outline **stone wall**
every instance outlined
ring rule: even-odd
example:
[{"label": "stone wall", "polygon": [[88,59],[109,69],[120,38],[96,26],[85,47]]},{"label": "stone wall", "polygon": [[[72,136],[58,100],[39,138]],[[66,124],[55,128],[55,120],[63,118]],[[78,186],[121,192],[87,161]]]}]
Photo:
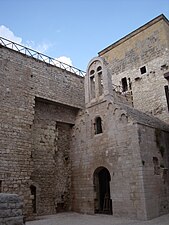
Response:
[{"label": "stone wall", "polygon": [[145,197],[147,213],[147,218],[150,219],[164,214],[169,213],[169,192],[168,188],[169,180],[169,164],[168,157],[169,151],[168,153],[169,145],[169,132],[164,131],[158,128],[149,127],[149,126],[138,125],[139,142],[140,146],[140,152],[142,161],[143,169],[143,177],[144,183]]},{"label": "stone wall", "polygon": [[119,74],[129,69],[138,68],[143,65],[150,61],[163,55],[166,50],[167,50],[168,46],[168,35],[167,35],[169,28],[168,24],[161,16],[160,18],[149,24],[145,25],[142,27],[129,34],[115,43],[111,46],[106,49],[99,52],[99,56],[105,58],[110,64],[111,62],[112,70],[113,74]]},{"label": "stone wall", "polygon": [[[169,29],[169,24],[162,18],[164,17],[160,17],[155,20],[149,24],[143,26],[114,44],[110,48],[99,53],[101,57],[105,58],[109,63],[109,67],[112,73],[112,80],[113,84],[122,86],[122,78],[126,78],[128,85],[128,90],[125,94],[128,92],[132,93],[134,106],[137,109],[150,114],[159,118],[168,123],[169,123],[168,109],[167,104],[164,88],[164,86],[169,84],[164,77],[164,73],[168,72],[169,66],[169,35],[168,37]],[[142,74],[140,68],[146,67],[146,72]],[[161,67],[164,65],[168,66],[168,70],[166,67]]]},{"label": "stone wall", "polygon": [[[62,114],[58,114],[59,108],[56,110],[58,122],[73,124],[74,122],[75,114],[71,112],[75,109],[82,108],[84,105],[84,79],[81,77],[56,67],[34,59],[7,48],[0,46],[0,81],[1,85],[0,92],[0,138],[1,142],[0,147],[0,152],[1,156],[0,161],[0,180],[2,192],[9,193],[16,193],[24,198],[24,214],[30,215],[33,197],[31,193],[30,188],[33,182],[31,178],[32,174],[34,171],[34,162],[32,157],[32,153],[34,146],[32,140],[32,135],[34,123],[35,109],[35,98],[39,98],[47,100],[51,102],[59,103]],[[72,115],[70,119],[68,114]],[[51,129],[51,134],[53,127],[53,123]],[[48,174],[46,174],[46,179],[48,178]],[[49,141],[53,141],[52,137]],[[46,162],[42,162],[43,166]],[[66,115],[65,111],[69,112]]]},{"label": "stone wall", "polygon": [[[169,41],[166,37],[168,26],[162,19],[151,26],[131,37],[102,56],[110,62],[110,66],[104,62],[102,71],[103,79],[97,80],[99,84],[104,86],[101,93],[96,90],[99,94],[95,100],[89,98],[85,109],[84,78],[78,76],[67,71],[37,60],[1,46],[0,57],[0,142],[0,188],[2,192],[16,193],[24,198],[24,214],[28,216],[53,213],[70,209],[85,213],[94,213],[97,196],[94,183],[96,173],[103,167],[110,175],[110,193],[112,201],[112,215],[143,219],[151,218],[168,212],[168,179],[167,170],[168,166],[167,149],[169,148],[168,137],[163,128],[161,133],[150,125],[159,125],[161,122],[145,116],[136,110],[118,102],[127,103],[126,99],[121,97],[114,93],[111,83],[111,73],[106,73],[107,69],[113,73],[113,83],[119,85],[122,77],[130,78],[133,97],[134,107],[157,116],[165,121],[168,121],[167,107],[163,86],[168,83],[163,77],[164,70],[161,66],[168,63],[168,51]],[[96,133],[96,120],[99,116],[102,128],[100,133]],[[161,178],[152,172],[159,173],[158,162],[165,164],[160,169],[163,173]],[[146,72],[140,76],[140,70],[141,66],[146,66]],[[157,208],[151,208],[151,204],[156,204]],[[88,81],[86,88],[91,92]]]},{"label": "stone wall", "polygon": [[[25,90],[23,97],[27,94],[28,90],[30,96],[35,96],[54,101],[62,104],[69,105],[75,107],[80,108],[84,107],[84,78],[70,72],[35,59],[7,48],[0,46],[1,50],[0,53],[1,59],[0,64],[1,72],[2,76],[1,77],[3,85],[5,98],[7,97],[15,91],[10,87],[12,80],[15,87],[20,87],[20,90]],[[31,101],[28,97],[27,102],[25,100],[25,104]]]},{"label": "stone wall", "polygon": [[[72,162],[72,209],[79,212],[92,213],[108,213],[113,215],[140,219],[148,219],[159,216],[162,213],[168,213],[168,203],[165,205],[166,209],[161,209],[162,202],[169,197],[168,192],[164,193],[161,184],[156,181],[154,177],[148,176],[151,168],[145,169],[144,164],[148,164],[147,162],[149,157],[156,161],[154,154],[157,149],[155,146],[155,130],[162,132],[157,140],[160,149],[166,151],[163,157],[164,165],[168,166],[168,142],[169,128],[167,124],[155,118],[135,109],[131,106],[121,101],[113,91],[113,87],[106,84],[111,84],[111,76],[105,62],[97,57],[90,61],[89,67],[87,71],[85,91],[86,91],[86,108],[78,113],[75,125],[72,131],[72,142],[73,152],[71,152]],[[99,96],[98,92],[100,83],[102,84],[102,92]],[[95,79],[94,89],[92,87],[93,75]],[[165,192],[168,185],[168,177],[165,186]],[[163,137],[163,131],[167,134]],[[153,208],[150,203],[155,204]],[[152,196],[156,196],[155,200]],[[92,95],[93,91],[96,92]]]},{"label": "stone wall", "polygon": [[[139,146],[137,132],[137,128],[129,117],[126,116],[126,112],[120,109],[120,107],[111,103],[103,102],[98,104],[91,106],[84,111],[80,112],[73,130],[73,143],[74,151],[72,154],[72,198],[73,202],[72,205],[74,210],[78,212],[94,213],[94,207],[96,195],[94,191],[94,173],[98,168],[103,167],[109,171],[111,179],[110,184],[110,191],[112,202],[112,210],[114,216],[119,216],[142,219],[146,219],[146,214],[144,194],[142,179],[142,167],[139,150]],[[99,134],[95,134],[95,118],[100,115],[102,122],[102,126],[103,132]]]},{"label": "stone wall", "polygon": [[18,195],[14,194],[10,194],[0,193],[0,224],[3,225],[23,225],[23,216],[22,212],[23,204],[21,200]]},{"label": "stone wall", "polygon": [[[100,168],[105,167],[110,173],[110,191],[112,202],[112,212],[114,216],[120,216],[140,219],[142,220],[150,219],[169,212],[168,203],[169,194],[168,189],[168,161],[169,129],[167,125],[156,119],[122,104],[117,104],[104,101],[97,104],[93,104],[84,111],[79,112],[73,131],[73,146],[75,150],[72,154],[72,201],[73,210],[79,212],[94,213],[96,193],[95,194],[94,173]],[[157,154],[159,159],[159,166],[163,163],[164,168],[159,169],[164,173],[159,175],[154,175],[153,157],[157,157]],[[95,118],[101,116],[102,128],[102,132],[95,135]],[[156,136],[159,131],[159,137]]]},{"label": "stone wall", "polygon": [[[77,110],[69,107],[65,107],[61,105],[48,103],[37,100],[35,104],[35,115],[33,127],[32,137],[33,145],[32,149],[31,156],[33,163],[33,172],[31,176],[32,183],[36,188],[36,212],[38,215],[43,214],[48,214],[55,213],[59,211],[68,210],[70,209],[70,198],[71,176],[70,148],[71,132],[71,127],[74,122],[76,113]],[[29,213],[31,214],[33,213],[33,207],[31,207],[32,212]]]}]

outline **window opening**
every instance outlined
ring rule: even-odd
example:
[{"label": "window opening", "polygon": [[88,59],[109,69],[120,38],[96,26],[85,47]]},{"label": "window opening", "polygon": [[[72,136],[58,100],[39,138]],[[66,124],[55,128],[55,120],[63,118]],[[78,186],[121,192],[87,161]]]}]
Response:
[{"label": "window opening", "polygon": [[124,92],[128,90],[127,80],[125,76],[124,78],[121,79],[122,85],[122,91]]},{"label": "window opening", "polygon": [[0,179],[0,194],[2,191],[2,181]]},{"label": "window opening", "polygon": [[102,95],[103,93],[103,79],[102,72],[99,72],[98,75],[98,85],[99,91],[99,95]]},{"label": "window opening", "polygon": [[166,97],[168,109],[169,112],[169,72],[164,74],[164,78],[168,81],[168,85],[166,85],[164,86]]},{"label": "window opening", "polygon": [[166,86],[164,86],[166,97],[168,109],[169,112],[169,88],[167,84]]},{"label": "window opening", "polygon": [[168,83],[169,81],[169,72],[168,72],[164,74],[164,78],[167,79]]},{"label": "window opening", "polygon": [[102,67],[100,65],[97,69],[97,71],[103,70],[102,69]]},{"label": "window opening", "polygon": [[146,67],[144,66],[140,68],[141,75],[142,74],[146,73]]},{"label": "window opening", "polygon": [[132,85],[131,80],[132,79],[128,78],[129,86],[130,91],[132,89]]},{"label": "window opening", "polygon": [[90,75],[92,75],[96,72],[93,70],[92,70],[90,71]]},{"label": "window opening", "polygon": [[91,76],[90,79],[91,93],[91,98],[95,98],[95,77],[93,76]]},{"label": "window opening", "polygon": [[160,169],[159,162],[157,157],[153,157],[154,171],[155,176],[156,175],[160,175]]},{"label": "window opening", "polygon": [[36,213],[36,187],[33,185],[31,185],[30,188],[32,199],[32,205],[33,213]]},{"label": "window opening", "polygon": [[102,122],[100,117],[97,117],[95,120],[95,134],[103,133],[102,132]]}]

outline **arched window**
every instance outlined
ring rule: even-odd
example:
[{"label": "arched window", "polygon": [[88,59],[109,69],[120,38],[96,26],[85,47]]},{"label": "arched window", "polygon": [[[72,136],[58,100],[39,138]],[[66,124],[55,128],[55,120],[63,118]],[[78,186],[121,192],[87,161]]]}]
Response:
[{"label": "arched window", "polygon": [[95,134],[98,134],[103,132],[102,129],[102,121],[100,117],[96,117],[95,120]]},{"label": "arched window", "polygon": [[97,71],[103,70],[102,69],[102,67],[100,66],[98,66]]},{"label": "arched window", "polygon": [[90,72],[90,87],[91,97],[92,99],[95,98],[95,72],[96,71],[92,70]]},{"label": "arched window", "polygon": [[90,71],[90,75],[92,75],[96,72],[93,70],[92,70]]}]

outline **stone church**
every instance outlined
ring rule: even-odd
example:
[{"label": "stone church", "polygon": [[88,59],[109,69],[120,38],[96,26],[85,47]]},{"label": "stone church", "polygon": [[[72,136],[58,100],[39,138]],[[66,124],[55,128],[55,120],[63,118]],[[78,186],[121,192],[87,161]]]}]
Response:
[{"label": "stone church", "polygon": [[49,56],[46,61],[45,56],[32,50],[9,41],[0,37],[0,192],[7,193],[15,193],[22,197],[24,204],[24,215],[28,218],[38,215],[53,214],[64,211],[72,211],[92,214],[96,213],[145,220],[169,213],[169,77],[169,22],[165,15],[161,15],[99,52],[97,56],[89,62],[85,76],[80,76],[83,72],[63,64],[57,65]]}]

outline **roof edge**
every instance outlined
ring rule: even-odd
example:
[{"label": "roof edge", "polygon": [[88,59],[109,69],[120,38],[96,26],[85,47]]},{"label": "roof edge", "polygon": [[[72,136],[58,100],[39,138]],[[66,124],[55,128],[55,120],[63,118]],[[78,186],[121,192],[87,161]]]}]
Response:
[{"label": "roof edge", "polygon": [[110,50],[124,42],[134,36],[151,26],[156,23],[160,21],[160,20],[164,20],[169,26],[169,20],[163,15],[165,14],[160,14],[160,15],[156,17],[150,21],[143,25],[138,28],[125,36],[120,39],[107,47],[97,53],[99,54],[97,55],[101,56]]}]

